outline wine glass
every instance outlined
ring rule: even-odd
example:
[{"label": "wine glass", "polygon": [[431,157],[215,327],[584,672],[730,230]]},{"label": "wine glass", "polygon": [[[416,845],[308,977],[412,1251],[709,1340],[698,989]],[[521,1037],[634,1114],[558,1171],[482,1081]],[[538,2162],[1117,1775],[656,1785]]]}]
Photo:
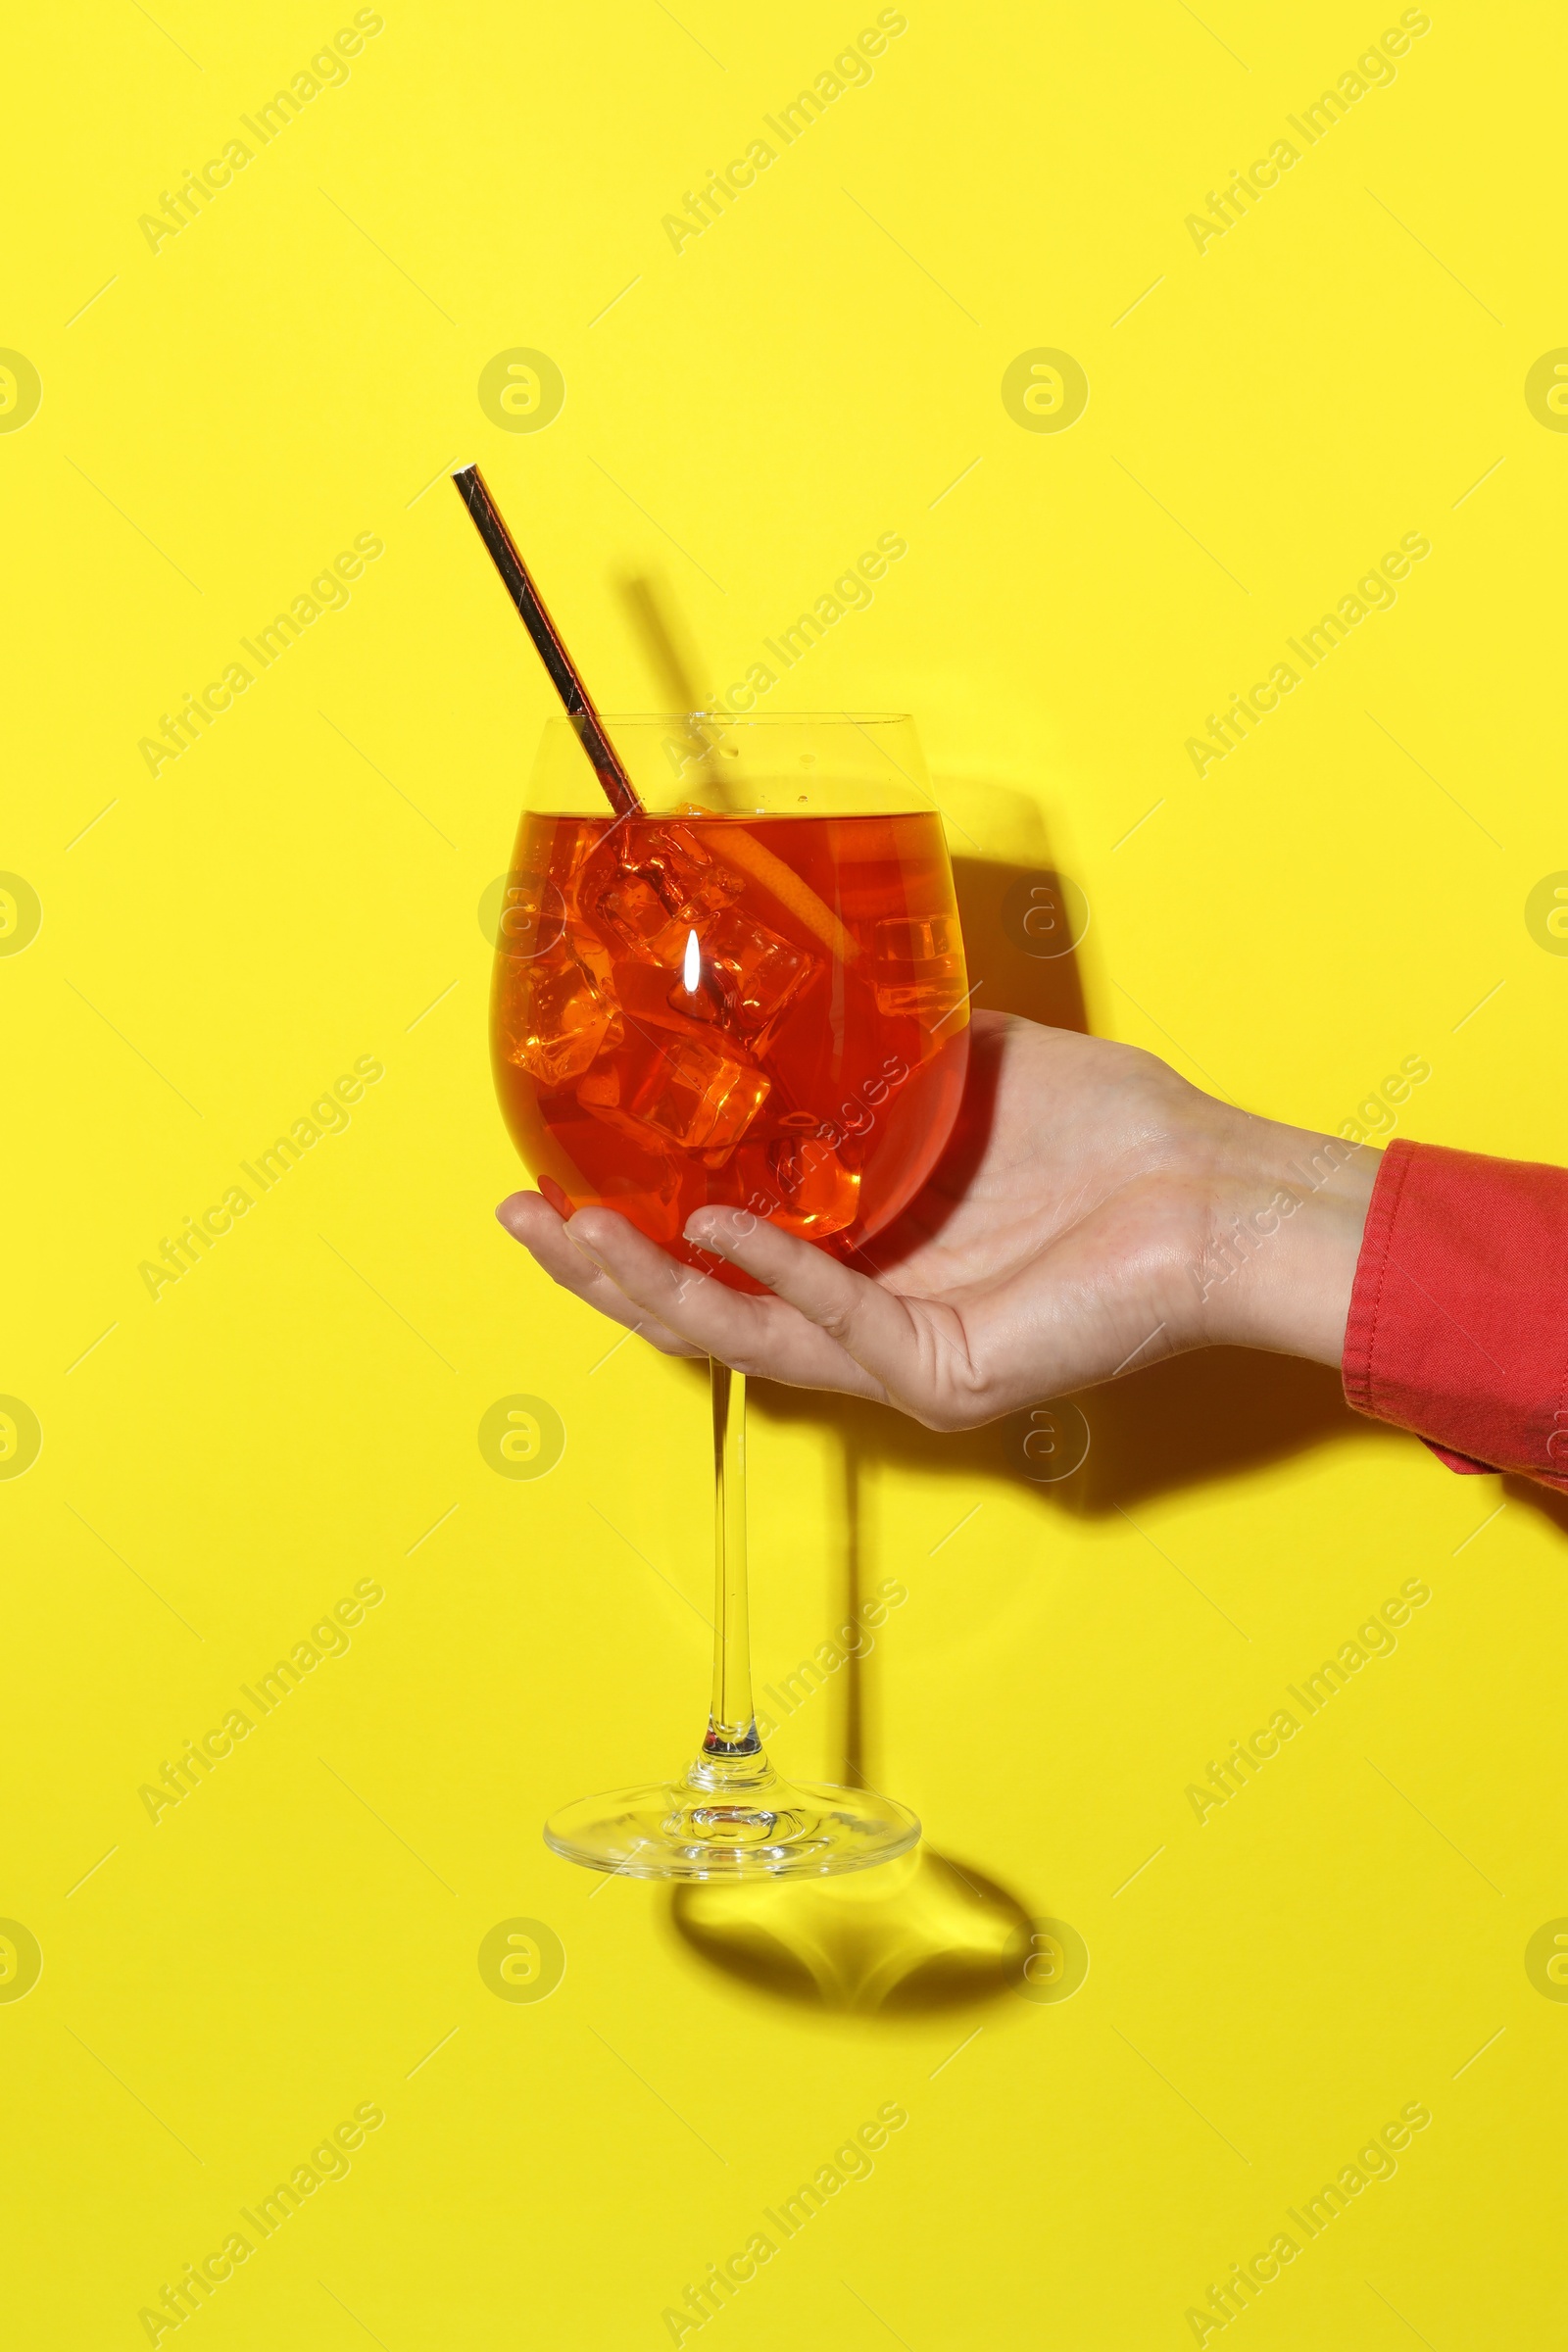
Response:
[{"label": "wine glass", "polygon": [[[531,777],[504,896],[492,999],[493,1068],[507,1126],[541,1191],[563,1216],[591,1203],[614,1209],[701,1277],[756,1290],[743,1272],[696,1252],[684,1239],[686,1217],[703,1203],[743,1208],[848,1259],[894,1219],[925,1182],[952,1131],[967,1069],[969,993],[948,852],[910,719],[882,715],[693,714],[603,720],[641,805],[632,814],[607,810],[575,720],[548,723]],[[587,1866],[642,1878],[731,1879],[844,1873],[894,1858],[919,1839],[914,1814],[874,1790],[790,1783],[774,1772],[757,1731],[750,1681],[746,1565],[744,1379],[716,1361],[710,1366],[715,1468],[714,1662],[709,1726],[698,1756],[678,1778],[579,1800],[552,1816],[544,1834],[553,1850]]]}]

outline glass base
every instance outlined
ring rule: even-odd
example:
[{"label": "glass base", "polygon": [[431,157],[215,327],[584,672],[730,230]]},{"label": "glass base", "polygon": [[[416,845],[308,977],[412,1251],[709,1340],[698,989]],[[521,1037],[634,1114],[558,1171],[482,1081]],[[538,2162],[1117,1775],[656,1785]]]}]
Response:
[{"label": "glass base", "polygon": [[613,1874],[651,1880],[768,1880],[838,1875],[871,1868],[911,1850],[920,1838],[920,1823],[910,1811],[872,1790],[784,1781],[761,1753],[744,1758],[701,1758],[682,1781],[645,1786],[583,1798],[554,1814],[544,1827],[545,1843],[566,1860]]}]

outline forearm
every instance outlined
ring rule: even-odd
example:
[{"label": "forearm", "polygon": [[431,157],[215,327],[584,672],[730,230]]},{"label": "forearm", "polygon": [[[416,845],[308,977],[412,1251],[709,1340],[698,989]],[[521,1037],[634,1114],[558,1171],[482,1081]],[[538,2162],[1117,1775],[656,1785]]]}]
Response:
[{"label": "forearm", "polygon": [[1203,1341],[1250,1347],[1340,1365],[1363,1231],[1381,1158],[1377,1152],[1310,1131],[1239,1113],[1216,1184],[1210,1236],[1193,1277]]}]

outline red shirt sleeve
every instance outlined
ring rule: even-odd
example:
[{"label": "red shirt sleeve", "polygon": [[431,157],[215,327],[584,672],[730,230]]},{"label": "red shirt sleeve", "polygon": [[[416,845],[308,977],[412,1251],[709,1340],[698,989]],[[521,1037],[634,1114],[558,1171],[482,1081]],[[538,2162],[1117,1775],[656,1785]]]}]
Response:
[{"label": "red shirt sleeve", "polygon": [[1455,1471],[1512,1470],[1568,1491],[1568,1169],[1483,1156],[1398,1140],[1388,1146],[1376,1180],[1354,1280],[1342,1366],[1346,1398],[1357,1411],[1416,1432]]}]

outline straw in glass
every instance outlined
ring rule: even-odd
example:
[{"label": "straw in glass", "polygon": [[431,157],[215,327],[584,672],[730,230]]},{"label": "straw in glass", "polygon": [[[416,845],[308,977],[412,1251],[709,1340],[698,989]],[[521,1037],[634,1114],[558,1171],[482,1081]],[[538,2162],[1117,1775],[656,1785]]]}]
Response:
[{"label": "straw in glass", "polygon": [[583,679],[557,629],[477,465],[470,465],[455,471],[452,479],[549,674],[582,743],[583,749],[617,817],[642,815],[643,806],[621,759],[610,739]]}]

